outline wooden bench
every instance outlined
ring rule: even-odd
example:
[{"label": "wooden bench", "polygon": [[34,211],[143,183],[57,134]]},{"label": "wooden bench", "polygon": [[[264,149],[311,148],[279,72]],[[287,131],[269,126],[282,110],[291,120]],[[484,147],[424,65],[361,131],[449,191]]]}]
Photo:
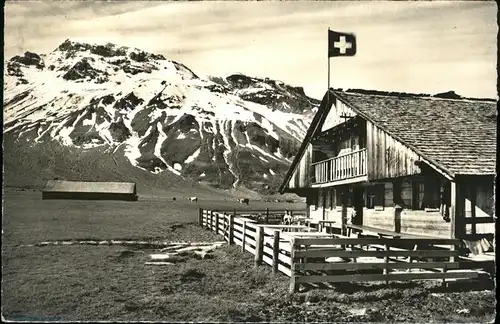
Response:
[{"label": "wooden bench", "polygon": [[441,238],[428,236],[414,234],[404,233],[400,233],[380,228],[370,226],[347,224],[346,226],[348,230],[348,236],[350,236],[352,230],[357,230],[363,232],[369,232],[377,234],[379,237],[400,238],[409,238],[432,239],[439,239]]}]

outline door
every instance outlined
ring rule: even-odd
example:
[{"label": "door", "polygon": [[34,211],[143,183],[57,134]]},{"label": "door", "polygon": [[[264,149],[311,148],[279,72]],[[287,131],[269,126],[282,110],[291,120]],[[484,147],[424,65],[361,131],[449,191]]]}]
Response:
[{"label": "door", "polygon": [[353,190],[353,204],[354,210],[356,214],[353,220],[353,224],[358,225],[363,225],[363,218],[364,196],[364,187],[354,187]]}]

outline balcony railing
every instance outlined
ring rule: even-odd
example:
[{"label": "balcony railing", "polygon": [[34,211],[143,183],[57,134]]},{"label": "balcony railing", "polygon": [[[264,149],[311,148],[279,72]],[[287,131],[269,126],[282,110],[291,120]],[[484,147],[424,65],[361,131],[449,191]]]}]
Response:
[{"label": "balcony railing", "polygon": [[331,182],[362,176],[367,174],[366,157],[366,149],[361,149],[344,155],[317,162],[312,164],[314,175],[313,183],[316,184]]}]

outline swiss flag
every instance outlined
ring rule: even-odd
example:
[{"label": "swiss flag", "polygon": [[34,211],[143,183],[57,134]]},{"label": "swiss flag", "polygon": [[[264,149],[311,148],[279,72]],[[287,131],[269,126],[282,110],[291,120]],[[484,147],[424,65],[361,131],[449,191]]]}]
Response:
[{"label": "swiss flag", "polygon": [[354,34],[348,33],[344,33],[328,30],[328,57],[345,56],[354,56],[356,53],[356,39]]}]

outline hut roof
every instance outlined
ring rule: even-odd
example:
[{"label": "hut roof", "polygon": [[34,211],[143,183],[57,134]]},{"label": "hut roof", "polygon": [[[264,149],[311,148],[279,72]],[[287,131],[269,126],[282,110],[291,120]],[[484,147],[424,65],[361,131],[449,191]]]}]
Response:
[{"label": "hut roof", "polygon": [[86,193],[105,193],[128,194],[136,194],[136,183],[118,182],[90,182],[78,181],[56,180],[48,180],[45,185],[42,191],[45,192],[63,192]]},{"label": "hut roof", "polygon": [[478,175],[495,174],[496,160],[496,138],[497,118],[496,103],[482,100],[458,99],[446,99],[422,96],[406,96],[402,97],[385,95],[364,94],[334,91],[335,96],[362,116],[401,141],[405,144],[416,149],[419,153],[447,171],[451,175]]}]

